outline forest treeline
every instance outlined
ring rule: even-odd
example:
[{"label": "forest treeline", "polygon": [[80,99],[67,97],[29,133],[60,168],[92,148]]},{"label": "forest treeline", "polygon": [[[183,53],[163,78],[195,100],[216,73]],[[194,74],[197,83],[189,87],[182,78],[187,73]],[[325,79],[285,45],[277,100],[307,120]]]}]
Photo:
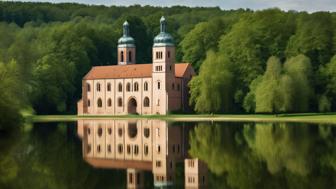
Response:
[{"label": "forest treeline", "polygon": [[163,15],[168,19],[168,31],[173,35],[177,49],[177,62],[191,62],[198,74],[190,83],[191,95],[190,101],[196,112],[231,113],[260,112],[268,113],[289,112],[318,112],[335,111],[336,107],[336,35],[336,14],[327,12],[308,13],[291,11],[285,12],[278,9],[270,9],[259,11],[243,10],[222,10],[218,8],[193,8],[178,6],[167,8],[144,6],[117,7],[95,6],[76,4],[24,3],[17,2],[0,2],[0,114],[8,120],[0,119],[0,125],[7,125],[7,121],[19,119],[21,110],[31,108],[38,114],[76,113],[76,103],[81,96],[81,79],[92,66],[116,64],[117,41],[122,33],[122,23],[126,20],[130,22],[131,35],[135,38],[137,49],[137,63],[151,63],[151,49],[154,36],[159,32],[159,19]]}]

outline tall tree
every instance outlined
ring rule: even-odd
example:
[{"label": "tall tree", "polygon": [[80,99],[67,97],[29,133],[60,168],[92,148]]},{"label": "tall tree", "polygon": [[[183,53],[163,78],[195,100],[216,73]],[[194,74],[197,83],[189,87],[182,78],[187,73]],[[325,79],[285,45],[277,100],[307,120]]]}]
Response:
[{"label": "tall tree", "polygon": [[232,86],[232,80],[233,76],[230,70],[230,65],[227,58],[212,51],[208,51],[206,59],[202,65],[199,76],[192,79],[190,86],[191,96],[191,102],[195,107],[196,112],[227,112],[231,110],[232,106],[232,94],[231,90]]},{"label": "tall tree", "polygon": [[281,98],[279,86],[282,72],[282,66],[280,60],[276,57],[270,57],[268,61],[267,62],[267,67],[265,73],[262,78],[257,88],[256,89],[255,98],[256,96],[256,112],[271,113],[275,113],[280,111],[282,99]]}]

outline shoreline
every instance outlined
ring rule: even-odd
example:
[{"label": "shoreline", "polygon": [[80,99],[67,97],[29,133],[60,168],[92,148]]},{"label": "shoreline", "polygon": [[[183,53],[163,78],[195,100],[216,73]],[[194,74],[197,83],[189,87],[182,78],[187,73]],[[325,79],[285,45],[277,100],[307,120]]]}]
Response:
[{"label": "shoreline", "polygon": [[311,123],[315,123],[336,124],[336,113],[329,113],[325,114],[319,113],[303,113],[299,114],[280,114],[276,115],[268,114],[207,114],[180,114],[158,115],[121,115],[117,116],[105,115],[80,115],[82,116],[74,115],[35,115],[25,116],[25,120],[31,122],[72,122],[72,121],[93,119],[97,120],[104,119],[114,119],[118,120],[127,119],[156,119],[169,121],[174,122],[294,122]]}]

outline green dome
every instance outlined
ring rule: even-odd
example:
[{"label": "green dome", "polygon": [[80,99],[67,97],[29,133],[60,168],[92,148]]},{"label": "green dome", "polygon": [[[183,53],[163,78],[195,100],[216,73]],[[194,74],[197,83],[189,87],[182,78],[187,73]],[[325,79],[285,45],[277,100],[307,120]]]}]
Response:
[{"label": "green dome", "polygon": [[167,46],[174,46],[174,42],[173,38],[170,34],[166,32],[166,21],[164,17],[161,17],[160,22],[160,32],[154,39],[154,47]]},{"label": "green dome", "polygon": [[123,35],[120,39],[119,37],[118,43],[118,47],[135,47],[135,42],[133,38],[129,35],[129,25],[127,21],[125,21],[123,25]]}]

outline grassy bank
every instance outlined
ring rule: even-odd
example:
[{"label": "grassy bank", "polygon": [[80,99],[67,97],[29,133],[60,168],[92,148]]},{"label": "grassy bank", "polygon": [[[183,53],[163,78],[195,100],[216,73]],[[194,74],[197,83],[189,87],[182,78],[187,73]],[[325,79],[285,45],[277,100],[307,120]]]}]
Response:
[{"label": "grassy bank", "polygon": [[262,114],[245,114],[247,115],[239,114],[181,114],[159,115],[126,115],[118,116],[96,115],[83,116],[71,115],[38,115],[26,116],[26,121],[39,122],[44,122],[67,121],[75,121],[79,119],[157,119],[171,121],[184,121],[188,122],[203,121],[234,121],[269,122],[298,122],[321,123],[331,123],[336,124],[336,113],[321,114],[319,113],[305,113],[301,114],[280,114],[276,115]]}]

